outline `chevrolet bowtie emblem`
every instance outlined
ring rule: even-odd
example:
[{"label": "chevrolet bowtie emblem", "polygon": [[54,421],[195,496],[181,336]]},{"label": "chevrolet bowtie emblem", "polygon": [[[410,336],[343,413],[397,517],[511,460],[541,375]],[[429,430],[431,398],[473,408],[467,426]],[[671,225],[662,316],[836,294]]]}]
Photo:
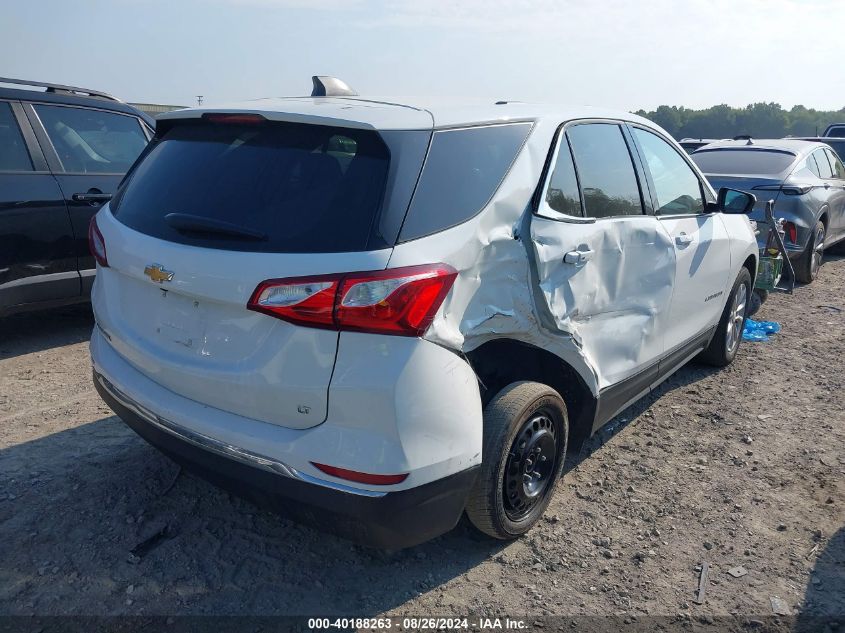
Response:
[{"label": "chevrolet bowtie emblem", "polygon": [[160,264],[151,264],[153,265],[146,266],[143,273],[148,276],[153,282],[160,283],[173,280],[174,272],[166,270]]}]

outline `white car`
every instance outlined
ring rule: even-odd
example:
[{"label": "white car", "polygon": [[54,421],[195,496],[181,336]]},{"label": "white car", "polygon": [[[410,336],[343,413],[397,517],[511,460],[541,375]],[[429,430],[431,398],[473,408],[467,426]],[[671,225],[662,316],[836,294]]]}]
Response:
[{"label": "white car", "polygon": [[359,97],[329,81],[314,80],[320,96],[258,100],[224,108],[179,110],[159,116],[154,140],[90,228],[91,246],[99,265],[92,297],[97,323],[90,342],[95,385],[111,408],[146,441],[210,480],[360,543],[392,549],[413,545],[450,530],[465,511],[476,528],[498,539],[515,538],[540,520],[570,450],[696,355],[715,365],[728,365],[736,355],[759,257],[754,232],[745,214],[755,197],[725,188],[718,197],[678,144],[654,124],[630,113],[512,103],[428,103]]}]

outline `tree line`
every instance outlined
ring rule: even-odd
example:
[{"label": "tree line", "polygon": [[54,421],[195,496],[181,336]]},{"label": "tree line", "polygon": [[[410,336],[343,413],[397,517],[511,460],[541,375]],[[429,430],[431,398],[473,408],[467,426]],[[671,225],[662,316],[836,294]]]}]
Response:
[{"label": "tree line", "polygon": [[736,108],[723,104],[700,110],[690,109],[684,107],[662,105],[650,112],[639,110],[636,114],[652,120],[676,138],[731,138],[737,135],[748,134],[756,138],[779,138],[787,136],[811,136],[823,133],[828,124],[845,122],[845,108],[835,111],[821,111],[798,105],[787,111],[776,103],[755,103],[742,108]]}]

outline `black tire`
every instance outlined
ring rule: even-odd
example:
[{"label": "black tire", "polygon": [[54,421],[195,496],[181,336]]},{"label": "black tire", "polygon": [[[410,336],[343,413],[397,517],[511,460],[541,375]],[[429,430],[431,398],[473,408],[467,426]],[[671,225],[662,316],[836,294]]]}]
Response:
[{"label": "black tire", "polygon": [[550,502],[563,468],[569,429],[566,406],[559,394],[553,389],[540,383],[523,381],[512,383],[501,390],[484,409],[483,445],[481,470],[468,500],[466,514],[476,528],[487,535],[504,540],[515,538],[525,533],[538,522]]},{"label": "black tire", "polygon": [[[707,348],[699,355],[698,360],[702,362],[713,366],[722,367],[729,365],[735,358],[742,340],[742,332],[748,313],[751,300],[752,290],[751,276],[747,268],[743,267],[740,271],[726,302],[723,312],[712,339]],[[741,321],[737,313],[740,307],[737,301],[743,301],[744,305],[741,309]],[[744,290],[744,301],[741,299]],[[733,339],[732,334],[737,335]]]},{"label": "black tire", "polygon": [[751,317],[758,312],[762,305],[768,298],[769,292],[765,290],[760,290],[756,289],[752,291],[750,306],[746,317]]},{"label": "black tire", "polygon": [[822,262],[824,250],[823,246],[826,235],[826,229],[823,222],[819,220],[814,227],[807,245],[804,251],[796,261],[794,269],[795,271],[795,277],[798,282],[808,284],[813,282],[817,276]]}]

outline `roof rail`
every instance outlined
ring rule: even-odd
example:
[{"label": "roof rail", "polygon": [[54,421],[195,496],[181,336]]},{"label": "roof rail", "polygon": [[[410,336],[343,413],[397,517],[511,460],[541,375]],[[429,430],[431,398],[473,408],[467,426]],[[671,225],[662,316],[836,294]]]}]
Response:
[{"label": "roof rail", "polygon": [[107,93],[84,88],[65,85],[34,81],[0,77],[0,83],[20,85],[46,88],[46,92],[63,92],[85,96],[99,97],[117,102],[123,103],[121,100]]}]

